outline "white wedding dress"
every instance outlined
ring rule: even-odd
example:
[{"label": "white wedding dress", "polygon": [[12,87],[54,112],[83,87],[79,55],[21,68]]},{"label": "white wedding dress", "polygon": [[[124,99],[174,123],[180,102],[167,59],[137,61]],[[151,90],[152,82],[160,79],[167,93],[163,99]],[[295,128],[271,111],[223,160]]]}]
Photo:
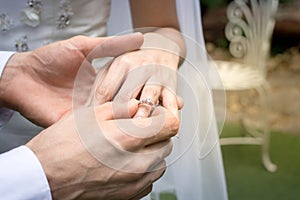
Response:
[{"label": "white wedding dress", "polygon": [[[164,192],[173,193],[180,200],[222,200],[227,199],[226,185],[220,148],[218,141],[218,129],[215,118],[209,86],[207,59],[204,45],[198,0],[177,0],[177,8],[181,27],[187,46],[187,56],[179,71],[178,94],[184,97],[185,105],[181,113],[181,126],[179,136],[174,139],[174,149],[167,162],[168,168],[164,176],[154,186],[152,195],[145,198],[159,200],[159,196]],[[31,50],[48,43],[68,38],[75,35],[104,36],[108,34],[118,34],[131,29],[129,6],[127,0],[111,0],[98,0],[84,1],[48,0],[42,1],[42,6],[34,10],[27,6],[27,1],[13,0],[8,1],[0,0],[0,51]],[[0,131],[0,151],[4,151],[24,143],[43,129],[35,126],[23,118],[16,112],[10,121]],[[32,22],[21,19],[20,14],[26,12],[29,16],[35,12],[39,15],[39,21]],[[112,14],[109,19],[110,9]]]}]

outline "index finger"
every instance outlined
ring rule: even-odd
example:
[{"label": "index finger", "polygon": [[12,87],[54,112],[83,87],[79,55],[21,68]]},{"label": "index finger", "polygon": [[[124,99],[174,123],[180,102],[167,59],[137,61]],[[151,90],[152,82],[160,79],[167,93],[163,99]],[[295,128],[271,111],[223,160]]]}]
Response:
[{"label": "index finger", "polygon": [[105,57],[115,57],[127,52],[133,51],[139,49],[143,43],[144,39],[143,35],[140,33],[132,33],[134,34],[129,34],[121,36],[116,36],[110,37],[104,40],[104,42],[100,37],[98,42],[95,41],[98,39],[92,39],[92,38],[87,42],[86,47],[87,45],[86,51],[87,61],[91,61],[96,58]]}]

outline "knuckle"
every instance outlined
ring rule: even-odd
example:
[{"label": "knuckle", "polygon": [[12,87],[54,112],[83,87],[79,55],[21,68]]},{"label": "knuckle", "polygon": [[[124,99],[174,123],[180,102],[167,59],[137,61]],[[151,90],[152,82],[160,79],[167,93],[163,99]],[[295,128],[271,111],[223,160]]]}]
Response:
[{"label": "knuckle", "polygon": [[70,39],[75,40],[80,40],[85,39],[88,37],[81,35],[76,35],[78,36],[74,36]]},{"label": "knuckle", "polygon": [[160,91],[159,93],[158,89],[151,87],[154,86],[154,83],[150,83],[152,84],[147,84],[145,88],[143,89],[143,93],[146,95],[150,95],[154,97],[158,96],[160,95]]},{"label": "knuckle", "polygon": [[142,155],[138,155],[140,156],[133,158],[130,164],[130,168],[131,172],[130,172],[132,179],[137,179],[141,177],[145,172],[147,172],[150,166],[149,161],[146,157],[143,157]]},{"label": "knuckle", "polygon": [[167,169],[167,164],[165,160],[164,161],[163,159],[162,164],[161,170],[164,171]]},{"label": "knuckle", "polygon": [[167,168],[167,164],[165,160],[161,160],[159,164],[159,166],[156,171],[157,171],[157,174],[158,172],[161,176]]},{"label": "knuckle", "polygon": [[133,65],[132,60],[129,56],[125,55],[121,56],[120,56],[115,60],[119,63],[118,64],[126,65],[124,66],[130,66],[132,63]]},{"label": "knuckle", "polygon": [[68,40],[67,40],[69,43],[66,42],[65,44],[66,44],[70,47],[69,45],[71,44],[71,46],[70,50],[80,53],[83,52],[87,52],[86,50],[88,49],[87,44],[87,42],[89,38],[86,36],[80,35],[76,35],[78,36],[74,36]]},{"label": "knuckle", "polygon": [[147,162],[142,162],[144,163],[139,163],[138,166],[137,164],[135,168],[136,172],[140,173],[144,173],[148,171],[146,170],[148,170],[150,166],[147,164],[145,163]]},{"label": "knuckle", "polygon": [[128,180],[137,180],[143,177],[144,174],[142,173],[129,173],[128,176]]},{"label": "knuckle", "polygon": [[170,140],[169,144],[167,145],[166,152],[166,156],[165,157],[169,156],[171,154],[173,147],[173,142]]},{"label": "knuckle", "polygon": [[169,129],[172,135],[176,135],[178,133],[180,125],[179,119],[178,119],[174,116],[172,115],[169,125]]},{"label": "knuckle", "polygon": [[112,96],[112,90],[107,87],[99,87],[96,91],[96,99],[98,100],[102,100],[107,101],[111,100]]},{"label": "knuckle", "polygon": [[87,38],[86,36],[80,35],[76,35],[78,36],[74,36],[69,39],[70,42],[74,44],[77,44],[76,47],[77,45],[81,47],[85,47],[85,42],[84,42]]},{"label": "knuckle", "polygon": [[165,86],[162,90],[161,92],[163,96],[166,96],[175,98],[177,94],[176,93],[176,88],[167,87]]}]

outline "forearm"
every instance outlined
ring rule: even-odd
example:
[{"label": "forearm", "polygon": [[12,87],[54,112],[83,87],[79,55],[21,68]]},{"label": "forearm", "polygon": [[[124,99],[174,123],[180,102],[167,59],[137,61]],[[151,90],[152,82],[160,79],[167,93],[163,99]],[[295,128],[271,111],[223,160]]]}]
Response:
[{"label": "forearm", "polygon": [[[179,49],[176,53],[180,58],[178,61],[182,61],[185,56],[185,44],[182,36],[180,32],[180,28],[176,8],[176,0],[130,0],[130,4],[133,26],[135,30],[144,33],[146,40],[151,41],[151,37],[147,37],[148,33],[153,33],[158,34],[162,36],[162,38],[159,45],[164,49],[170,51],[174,53],[174,49],[165,49],[171,46],[177,45]],[[169,44],[173,42],[175,44]]]}]

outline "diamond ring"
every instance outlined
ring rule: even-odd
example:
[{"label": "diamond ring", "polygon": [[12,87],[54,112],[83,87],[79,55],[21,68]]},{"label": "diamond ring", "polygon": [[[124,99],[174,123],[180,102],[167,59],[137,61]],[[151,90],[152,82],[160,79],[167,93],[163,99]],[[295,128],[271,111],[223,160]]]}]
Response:
[{"label": "diamond ring", "polygon": [[147,104],[153,107],[157,105],[155,104],[154,104],[151,98],[148,98],[140,100],[139,104]]}]

